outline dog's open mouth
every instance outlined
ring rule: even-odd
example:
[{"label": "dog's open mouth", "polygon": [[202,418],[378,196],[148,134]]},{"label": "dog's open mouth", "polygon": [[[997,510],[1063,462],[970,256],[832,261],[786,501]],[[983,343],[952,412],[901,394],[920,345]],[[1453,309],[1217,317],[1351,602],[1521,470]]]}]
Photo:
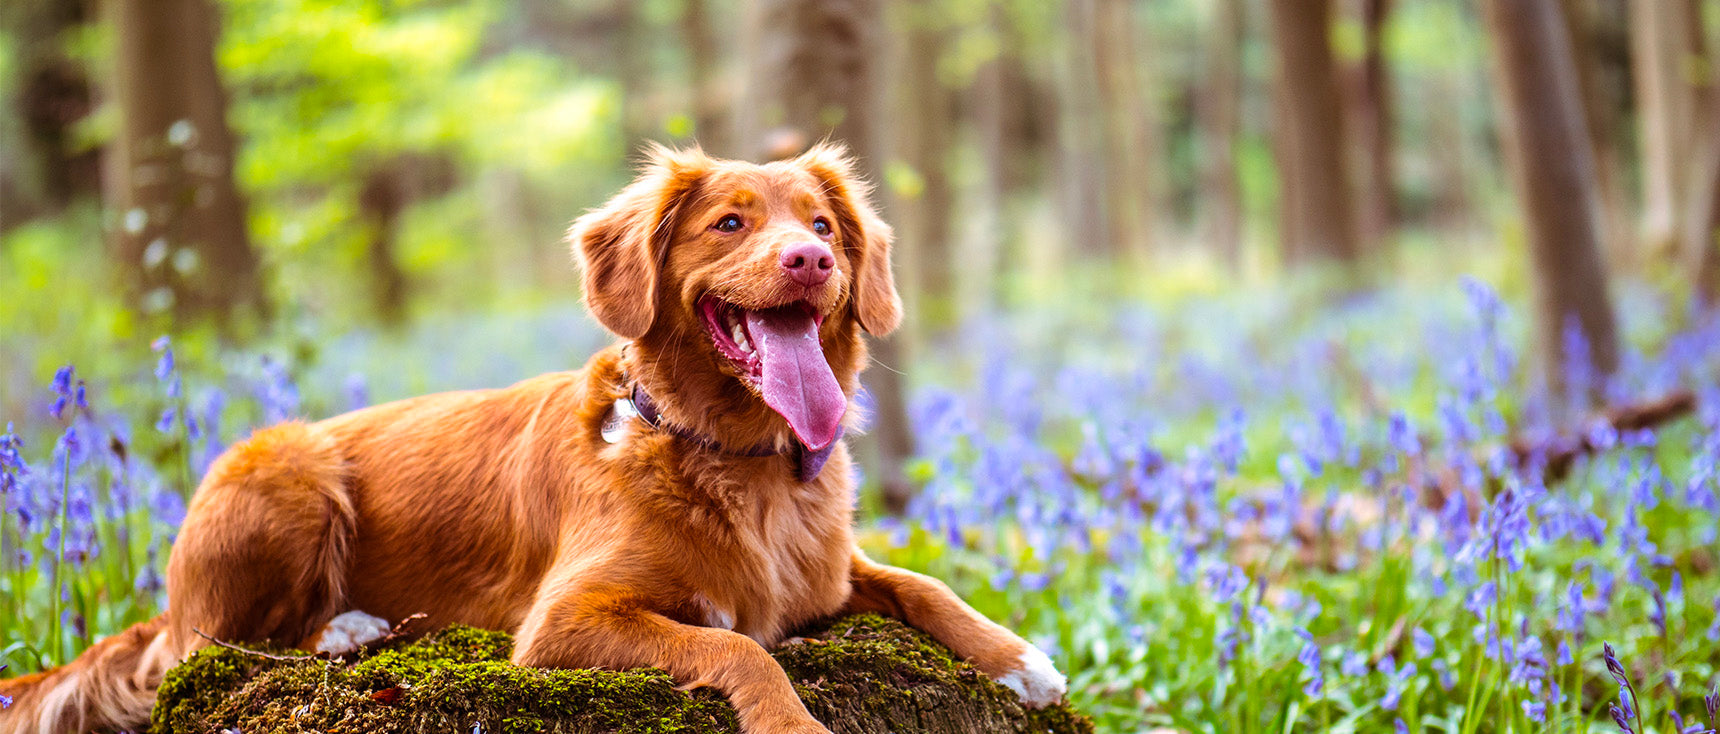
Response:
[{"label": "dog's open mouth", "polygon": [[750,384],[757,389],[767,405],[783,417],[804,446],[818,451],[835,439],[848,403],[825,357],[818,334],[823,318],[805,303],[793,303],[765,310],[748,310],[709,295],[698,302],[702,318],[718,352],[731,361]]}]

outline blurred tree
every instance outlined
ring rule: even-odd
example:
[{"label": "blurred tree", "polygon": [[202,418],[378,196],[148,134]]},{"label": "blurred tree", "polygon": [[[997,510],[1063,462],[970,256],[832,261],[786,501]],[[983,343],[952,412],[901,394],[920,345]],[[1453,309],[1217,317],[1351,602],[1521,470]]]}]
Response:
[{"label": "blurred tree", "polygon": [[915,318],[941,324],[955,317],[948,309],[953,288],[953,235],[950,224],[953,200],[947,156],[952,144],[953,96],[940,77],[939,67],[951,37],[945,13],[938,3],[896,0],[891,13],[906,32],[904,42],[899,45],[900,73],[895,75],[895,112],[890,130],[895,154],[912,170],[911,182],[891,186],[891,193],[902,198],[897,213],[899,241],[913,243],[898,253],[899,270],[906,276],[903,284],[916,298]]},{"label": "blurred tree", "polygon": [[1695,291],[1698,301],[1705,306],[1720,305],[1720,144],[1710,138],[1703,143],[1702,171],[1692,195],[1692,226],[1687,235],[1689,242],[1687,246],[1695,273]]},{"label": "blurred tree", "polygon": [[686,51],[690,101],[696,138],[705,150],[718,155],[731,155],[722,114],[726,101],[721,90],[716,88],[716,72],[718,68],[718,49],[710,27],[706,0],[684,0],[679,25],[681,39]]},{"label": "blurred tree", "polygon": [[[1694,271],[1695,293],[1699,302],[1708,306],[1720,305],[1720,140],[1710,133],[1694,136],[1696,169],[1689,198],[1685,249]],[[1720,53],[1713,52],[1711,45],[1703,43],[1703,48],[1709,51],[1704,66],[1695,67],[1706,83],[1700,86],[1698,97],[1698,131],[1711,131],[1720,118]],[[1701,29],[1708,27],[1707,22],[1720,19],[1706,16],[1698,10],[1695,14],[1697,39],[1702,41]],[[1710,14],[1715,10],[1709,5]]]},{"label": "blurred tree", "polygon": [[1594,151],[1598,183],[1602,199],[1599,208],[1602,249],[1613,263],[1624,265],[1634,262],[1635,220],[1626,191],[1624,145],[1621,139],[1622,117],[1628,113],[1628,37],[1624,3],[1613,0],[1563,0],[1584,105],[1585,119]]},{"label": "blurred tree", "polygon": [[1088,257],[1111,257],[1120,250],[1105,188],[1110,179],[1109,170],[1105,97],[1101,85],[1098,0],[1069,0],[1061,5],[1065,32],[1058,37],[1060,53],[1057,96],[1059,201],[1069,244],[1075,252]]},{"label": "blurred tree", "polygon": [[1027,24],[1019,16],[1027,13],[1053,15],[1056,11],[1034,3],[1026,10],[1005,0],[986,2],[984,17],[967,31],[983,39],[973,44],[990,50],[978,66],[967,93],[983,168],[979,190],[983,218],[981,244],[973,268],[975,275],[962,291],[964,305],[990,305],[1000,293],[992,286],[1021,262],[1021,200],[1029,196],[1048,147],[1046,139],[1055,126],[1054,115],[1042,112],[1054,103],[1043,78],[1035,76],[1028,60],[1042,58],[1043,49],[1028,37]]},{"label": "blurred tree", "polygon": [[[1574,57],[1560,0],[1486,0],[1485,7],[1502,113],[1498,123],[1516,129],[1501,135],[1514,148],[1512,176],[1524,216],[1536,289],[1539,340],[1546,363],[1548,384],[1561,395],[1569,365],[1580,365],[1608,375],[1618,367],[1618,340],[1598,238],[1594,208],[1599,202],[1593,153],[1586,127]],[[1568,322],[1581,329],[1589,354],[1567,354],[1565,332]],[[1587,406],[1567,405],[1573,419]]]},{"label": "blurred tree", "polygon": [[1698,52],[1692,40],[1700,38],[1700,20],[1693,16],[1694,6],[1684,0],[1639,1],[1629,3],[1631,37],[1641,148],[1643,220],[1645,243],[1659,251],[1671,252],[1680,239],[1680,206],[1695,169],[1690,159],[1696,105],[1691,60]]},{"label": "blurred tree", "polygon": [[1144,80],[1152,77],[1150,45],[1140,43],[1140,31],[1133,0],[1097,0],[1090,44],[1095,50],[1101,138],[1103,143],[1105,211],[1110,219],[1111,250],[1119,255],[1145,256],[1155,244],[1159,213],[1164,210],[1153,174],[1163,169],[1161,161],[1163,147],[1160,117],[1147,94],[1148,85]]},{"label": "blurred tree", "polygon": [[1204,57],[1208,77],[1198,90],[1202,151],[1202,198],[1205,236],[1222,261],[1234,271],[1241,269],[1243,213],[1236,158],[1241,126],[1241,109],[1243,86],[1240,57],[1245,30],[1245,8],[1242,0],[1219,0],[1215,5]]},{"label": "blurred tree", "polygon": [[1272,38],[1277,66],[1274,77],[1274,101],[1280,162],[1281,236],[1290,262],[1321,260],[1353,261],[1360,255],[1346,152],[1346,129],[1330,34],[1332,0],[1272,0],[1268,3]]},{"label": "blurred tree", "polygon": [[38,216],[58,214],[77,196],[99,192],[99,151],[93,147],[78,147],[73,128],[93,110],[91,86],[83,65],[66,54],[67,34],[90,21],[94,9],[81,0],[13,0],[0,7],[0,27],[10,28],[20,86],[12,103],[23,124],[16,150],[21,154],[4,156],[0,166],[7,169],[0,185],[0,233]]},{"label": "blurred tree", "polygon": [[410,280],[398,261],[397,247],[402,213],[415,201],[444,194],[454,183],[453,163],[447,156],[426,154],[399,154],[371,167],[361,180],[358,196],[360,217],[367,234],[366,259],[372,283],[372,302],[380,321],[391,326],[402,326],[405,319]]},{"label": "blurred tree", "polygon": [[122,125],[108,164],[107,203],[117,219],[114,235],[121,269],[146,312],[171,309],[181,317],[204,312],[226,320],[231,309],[264,306],[258,260],[246,230],[246,206],[233,180],[235,141],[226,121],[226,98],[213,57],[218,28],[214,8],[205,0],[111,0],[107,10],[116,43],[112,79]]},{"label": "blurred tree", "polygon": [[1385,30],[1392,6],[1391,0],[1359,0],[1359,16],[1363,44],[1361,57],[1350,70],[1351,92],[1348,96],[1349,124],[1355,135],[1355,150],[1359,154],[1360,236],[1369,248],[1377,248],[1385,242],[1397,225],[1395,118],[1392,86],[1384,45]]},{"label": "blurred tree", "polygon": [[[882,131],[874,116],[881,107],[877,62],[884,57],[882,0],[752,0],[749,14],[747,47],[755,51],[750,55],[745,97],[738,106],[736,138],[749,159],[792,157],[816,140],[827,138],[848,144],[868,181],[881,181]],[[895,514],[903,511],[912,492],[902,468],[915,449],[907,417],[901,368],[907,364],[900,352],[901,337],[874,340],[870,342],[875,365],[865,373],[866,388],[874,400],[873,427],[865,439],[875,457],[871,473],[883,489],[885,509]],[[891,203],[886,196],[879,206]]]}]

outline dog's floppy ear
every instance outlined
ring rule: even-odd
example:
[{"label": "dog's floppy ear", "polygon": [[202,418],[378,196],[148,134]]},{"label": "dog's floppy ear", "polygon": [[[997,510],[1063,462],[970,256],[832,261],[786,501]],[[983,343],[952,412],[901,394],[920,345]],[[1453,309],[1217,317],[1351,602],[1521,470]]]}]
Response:
[{"label": "dog's floppy ear", "polygon": [[814,176],[820,185],[836,217],[839,242],[855,265],[852,304],[859,323],[869,333],[882,337],[895,330],[902,319],[902,303],[895,286],[890,260],[892,230],[875,212],[869,201],[869,186],[854,173],[854,162],[840,145],[820,143],[793,161]]},{"label": "dog's floppy ear", "polygon": [[659,274],[669,241],[674,235],[676,212],[711,168],[711,160],[697,148],[680,152],[653,144],[639,177],[602,207],[578,218],[567,234],[582,272],[582,284],[587,307],[604,327],[625,338],[637,339],[647,334],[656,319]]}]

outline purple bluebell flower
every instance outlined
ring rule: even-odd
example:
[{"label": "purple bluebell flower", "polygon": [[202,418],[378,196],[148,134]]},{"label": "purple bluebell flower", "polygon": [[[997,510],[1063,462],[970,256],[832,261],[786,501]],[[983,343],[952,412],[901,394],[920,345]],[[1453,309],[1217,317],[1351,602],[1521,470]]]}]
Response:
[{"label": "purple bluebell flower", "polygon": [[1311,698],[1320,697],[1323,693],[1325,680],[1321,663],[1320,651],[1311,634],[1305,629],[1299,629],[1295,631],[1297,636],[1303,640],[1297,659],[1310,676],[1303,689],[1304,694]]},{"label": "purple bluebell flower", "polygon": [[1635,714],[1628,707],[1621,709],[1617,704],[1609,704],[1609,714],[1621,731],[1627,734],[1636,734],[1636,730],[1630,724]]},{"label": "purple bluebell flower", "polygon": [[63,418],[63,413],[72,395],[72,383],[74,375],[74,366],[66,365],[56,371],[50,386],[56,398],[50,409],[51,416],[58,420]]},{"label": "purple bluebell flower", "polygon": [[1537,699],[1526,699],[1520,702],[1520,704],[1525,716],[1530,720],[1538,723],[1546,721],[1546,710],[1547,706],[1545,702]]},{"label": "purple bluebell flower", "polygon": [[1407,662],[1400,668],[1393,670],[1394,662],[1391,656],[1386,656],[1377,666],[1380,672],[1387,677],[1387,690],[1381,698],[1379,703],[1382,709],[1389,711],[1395,711],[1399,704],[1406,685],[1417,673],[1417,665],[1414,661]]},{"label": "purple bluebell flower", "polygon": [[1431,663],[1430,666],[1436,674],[1442,689],[1448,692],[1454,689],[1456,682],[1455,675],[1451,670],[1448,663],[1442,658],[1434,658]]},{"label": "purple bluebell flower", "polygon": [[1358,677],[1366,674],[1368,670],[1368,655],[1358,649],[1345,654],[1340,663],[1340,673],[1348,677]]},{"label": "purple bluebell flower", "polygon": [[1406,415],[1400,411],[1395,411],[1390,415],[1388,430],[1388,442],[1394,450],[1408,457],[1415,457],[1420,455],[1422,449],[1420,439],[1416,434]]},{"label": "purple bluebell flower", "polygon": [[1417,625],[1412,632],[1412,639],[1414,651],[1416,658],[1425,658],[1433,654],[1435,647],[1435,642],[1431,635]]},{"label": "purple bluebell flower", "polygon": [[1488,581],[1473,590],[1466,598],[1464,604],[1465,609],[1477,617],[1485,619],[1491,606],[1496,600],[1496,587],[1494,582]]},{"label": "purple bluebell flower", "polygon": [[1249,578],[1239,567],[1225,563],[1217,563],[1207,569],[1205,576],[1215,602],[1222,604],[1230,602],[1234,598],[1248,586]]}]

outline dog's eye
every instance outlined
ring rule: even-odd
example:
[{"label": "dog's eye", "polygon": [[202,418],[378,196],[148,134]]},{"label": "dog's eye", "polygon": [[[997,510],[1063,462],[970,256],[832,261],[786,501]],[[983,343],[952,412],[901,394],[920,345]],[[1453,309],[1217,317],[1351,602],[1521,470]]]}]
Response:
[{"label": "dog's eye", "polygon": [[738,216],[730,214],[723,217],[716,222],[712,227],[718,231],[727,233],[738,231],[742,226],[742,221]]},{"label": "dog's eye", "polygon": [[826,237],[830,236],[832,230],[828,220],[822,217],[818,217],[812,224],[812,229],[819,237]]}]

